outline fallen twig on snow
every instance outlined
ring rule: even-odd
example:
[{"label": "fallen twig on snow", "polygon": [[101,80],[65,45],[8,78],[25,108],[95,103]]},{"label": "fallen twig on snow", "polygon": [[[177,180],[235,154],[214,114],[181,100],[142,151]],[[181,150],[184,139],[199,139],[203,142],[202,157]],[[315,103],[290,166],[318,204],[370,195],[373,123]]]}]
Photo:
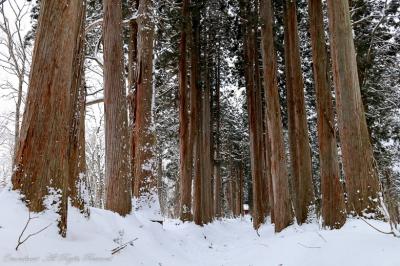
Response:
[{"label": "fallen twig on snow", "polygon": [[392,235],[396,237],[400,237],[400,236],[396,234],[396,233],[392,231],[388,232],[383,231],[377,228],[365,220],[365,219],[361,217],[359,218],[372,228],[381,233],[384,234]]},{"label": "fallen twig on snow", "polygon": [[327,243],[327,240],[318,232],[316,232],[321,239],[325,242]]},{"label": "fallen twig on snow", "polygon": [[119,252],[124,249],[129,245],[132,245],[133,247],[133,242],[139,239],[137,238],[136,238],[132,240],[120,245],[120,246],[117,247],[111,250],[111,255],[113,255]]},{"label": "fallen twig on snow", "polygon": [[38,231],[34,233],[30,234],[23,240],[21,240],[21,239],[27,228],[31,220],[38,218],[39,217],[31,217],[31,213],[29,212],[28,220],[27,221],[18,239],[18,242],[16,247],[15,250],[19,250],[17,249],[30,238],[42,232],[52,225],[50,224]]},{"label": "fallen twig on snow", "polygon": [[308,246],[303,244],[299,242],[298,243],[299,245],[306,248],[317,249],[322,248],[318,246]]}]

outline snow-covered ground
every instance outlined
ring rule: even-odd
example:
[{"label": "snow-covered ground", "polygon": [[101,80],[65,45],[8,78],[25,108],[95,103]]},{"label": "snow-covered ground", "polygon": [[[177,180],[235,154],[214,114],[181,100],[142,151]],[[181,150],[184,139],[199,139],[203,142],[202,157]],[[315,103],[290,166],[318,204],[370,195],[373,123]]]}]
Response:
[{"label": "snow-covered ground", "polygon": [[[293,225],[281,233],[275,235],[273,225],[267,224],[259,230],[259,237],[253,229],[249,217],[220,221],[201,227],[188,223],[183,224],[177,220],[165,220],[163,225],[149,221],[146,212],[137,212],[125,218],[108,211],[92,208],[90,219],[85,219],[76,209],[70,209],[67,238],[63,239],[58,235],[54,215],[50,213],[37,214],[38,218],[31,221],[26,231],[26,235],[37,231],[51,224],[49,228],[30,239],[15,252],[17,240],[28,218],[28,212],[16,193],[3,189],[0,193],[0,265],[33,265],[37,266],[58,265],[107,265],[130,266],[140,265],[159,266],[187,266],[192,265],[205,266],[258,265],[267,266],[271,265],[296,266],[355,266],[400,266],[400,239],[379,233],[360,220],[349,220],[343,229],[331,231],[320,229],[317,223],[300,226]],[[136,239],[131,245],[111,256],[111,250],[126,242]],[[375,226],[383,230],[388,230],[388,224],[376,221],[371,221]]]}]

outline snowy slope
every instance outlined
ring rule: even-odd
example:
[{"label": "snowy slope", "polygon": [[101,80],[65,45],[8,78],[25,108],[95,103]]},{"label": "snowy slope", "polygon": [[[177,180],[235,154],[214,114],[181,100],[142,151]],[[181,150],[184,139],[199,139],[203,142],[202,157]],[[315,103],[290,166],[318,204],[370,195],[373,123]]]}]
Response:
[{"label": "snowy slope", "polygon": [[[104,265],[133,266],[137,265],[172,266],[187,266],[192,265],[205,266],[252,265],[317,266],[344,265],[377,266],[400,266],[400,239],[376,232],[360,220],[351,220],[339,231],[320,230],[318,224],[310,224],[303,226],[292,226],[279,234],[274,234],[273,226],[269,224],[260,228],[260,238],[252,228],[251,223],[248,217],[241,219],[219,221],[203,227],[188,223],[182,224],[176,220],[165,220],[163,225],[149,221],[146,217],[147,213],[138,212],[123,219],[112,212],[91,208],[91,219],[86,219],[74,209],[70,209],[68,236],[65,240],[58,236],[54,213],[38,214],[39,218],[32,220],[25,234],[34,232],[52,223],[48,229],[30,239],[15,252],[15,245],[28,217],[27,208],[18,200],[18,194],[6,190],[0,191],[0,266],[17,265]],[[111,250],[119,245],[115,242],[123,243],[137,238],[133,246],[129,246],[115,255],[111,255]],[[388,230],[388,225],[374,220],[374,225],[384,230]]]}]

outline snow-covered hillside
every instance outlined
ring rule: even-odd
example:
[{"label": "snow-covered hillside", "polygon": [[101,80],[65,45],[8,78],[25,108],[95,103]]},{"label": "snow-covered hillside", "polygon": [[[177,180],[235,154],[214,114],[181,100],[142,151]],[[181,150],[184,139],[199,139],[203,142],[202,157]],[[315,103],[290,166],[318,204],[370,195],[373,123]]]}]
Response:
[{"label": "snow-covered hillside", "polygon": [[[92,208],[90,219],[85,218],[75,210],[69,211],[68,236],[63,240],[57,233],[54,213],[32,214],[39,217],[30,222],[24,237],[51,224],[49,228],[28,240],[15,251],[18,238],[28,218],[28,213],[17,193],[4,189],[0,194],[0,265],[33,265],[37,266],[58,265],[107,265],[130,266],[140,265],[157,266],[187,266],[191,265],[206,266],[246,266],[251,265],[270,266],[347,266],[396,266],[400,265],[400,240],[391,236],[379,233],[360,220],[349,220],[341,230],[321,230],[317,223],[300,226],[294,225],[276,235],[272,225],[268,224],[259,229],[259,237],[252,227],[250,218],[217,221],[212,224],[200,227],[190,223],[183,224],[177,220],[164,220],[163,225],[148,220],[148,212],[137,212],[125,218],[108,211]],[[134,239],[132,247],[131,244],[113,256],[111,250]],[[388,225],[374,220],[373,225],[383,230],[388,230]]]}]

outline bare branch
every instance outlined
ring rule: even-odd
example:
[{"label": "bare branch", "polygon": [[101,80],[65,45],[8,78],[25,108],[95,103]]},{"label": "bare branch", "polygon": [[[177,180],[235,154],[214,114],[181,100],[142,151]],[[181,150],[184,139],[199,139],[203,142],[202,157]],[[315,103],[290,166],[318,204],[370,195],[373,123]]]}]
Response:
[{"label": "bare branch", "polygon": [[381,233],[384,234],[392,235],[396,237],[400,237],[400,236],[399,236],[392,231],[390,232],[386,232],[379,229],[374,226],[365,220],[365,219],[361,217],[359,218],[372,228]]},{"label": "bare branch", "polygon": [[45,230],[51,226],[51,224],[50,224],[45,227],[34,233],[29,234],[25,239],[21,240],[29,224],[33,219],[37,219],[39,217],[31,217],[31,213],[29,212],[28,220],[27,221],[18,239],[18,242],[16,247],[15,250],[19,250],[17,249],[30,238],[36,235],[37,235]]},{"label": "bare branch", "polygon": [[302,246],[303,247],[313,249],[318,249],[322,247],[318,246],[308,246],[303,244],[299,242],[298,241],[298,245]]},{"label": "bare branch", "polygon": [[119,252],[125,248],[129,245],[133,245],[134,241],[138,240],[138,238],[136,238],[123,244],[117,247],[112,250],[111,251],[111,255],[113,255]]},{"label": "bare branch", "polygon": [[[85,28],[85,32],[87,33],[93,29],[98,26],[102,26],[103,22],[103,18],[99,18],[90,24]],[[137,14],[134,14],[133,16],[129,18],[122,21],[123,26],[124,25],[128,24],[132,21],[137,19]]]},{"label": "bare branch", "polygon": [[86,105],[87,106],[95,105],[96,104],[105,102],[104,101],[104,100],[102,97],[101,99],[97,99],[92,101],[87,102]]}]

